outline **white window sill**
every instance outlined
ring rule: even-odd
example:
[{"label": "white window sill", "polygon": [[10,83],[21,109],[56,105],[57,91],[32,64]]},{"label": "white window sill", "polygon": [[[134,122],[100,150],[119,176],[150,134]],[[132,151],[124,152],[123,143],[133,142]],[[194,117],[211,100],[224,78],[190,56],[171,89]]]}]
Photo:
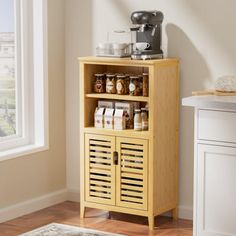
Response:
[{"label": "white window sill", "polygon": [[15,148],[9,149],[11,150],[1,151],[0,154],[0,162],[12,159],[19,157],[28,155],[33,154],[39,152],[45,151],[49,149],[49,146],[47,145],[41,145],[31,144],[33,145],[28,145]]}]

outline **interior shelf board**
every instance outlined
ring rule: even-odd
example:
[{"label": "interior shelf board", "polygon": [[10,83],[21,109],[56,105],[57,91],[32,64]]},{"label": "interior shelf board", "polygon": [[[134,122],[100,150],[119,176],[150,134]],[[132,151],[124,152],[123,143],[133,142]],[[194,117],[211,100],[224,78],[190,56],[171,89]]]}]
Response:
[{"label": "interior shelf board", "polygon": [[138,96],[122,95],[112,94],[108,94],[96,93],[98,94],[92,93],[94,94],[86,94],[85,97],[88,98],[108,99],[125,100],[129,101],[133,101],[148,102],[149,101],[149,97]]},{"label": "interior shelf board", "polygon": [[119,130],[113,130],[101,128],[101,129],[93,127],[84,127],[84,131],[88,133],[90,132],[92,133],[103,134],[107,135],[108,134],[116,136],[126,136],[142,138],[149,138],[150,134],[150,131],[134,131],[133,129]]}]

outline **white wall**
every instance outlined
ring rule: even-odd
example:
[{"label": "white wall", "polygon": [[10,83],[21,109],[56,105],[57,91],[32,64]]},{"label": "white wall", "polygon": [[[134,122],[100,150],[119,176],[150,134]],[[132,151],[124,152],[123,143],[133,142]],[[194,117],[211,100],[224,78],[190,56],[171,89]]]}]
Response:
[{"label": "white wall", "polygon": [[[65,139],[65,65],[65,57],[64,53],[65,49],[64,30],[64,0],[48,0],[48,41],[49,91],[49,134],[50,150],[29,155],[6,161],[0,162],[0,221],[3,219],[14,217],[18,214],[24,213],[33,209],[23,209],[19,208],[25,205],[18,205],[30,200],[29,203],[33,204],[32,199],[37,199],[40,203],[37,207],[42,207],[43,200],[40,197],[66,189],[66,171],[65,166],[66,162]],[[8,212],[12,209],[12,215]],[[30,206],[28,204],[25,208]]]},{"label": "white wall", "polygon": [[90,27],[92,23],[91,13],[92,5],[90,0],[66,0],[66,73],[66,132],[67,154],[67,186],[71,200],[78,200],[79,186],[79,116],[79,71],[78,56],[92,55],[92,28]]},{"label": "white wall", "polygon": [[[81,56],[90,55],[98,42],[106,40],[106,32],[116,29],[125,28],[131,25],[129,20],[131,12],[135,10],[151,10],[155,9],[163,11],[165,18],[163,26],[163,48],[166,55],[173,57],[179,57],[181,60],[181,97],[187,96],[191,95],[191,91],[212,87],[214,79],[222,75],[236,73],[236,46],[235,17],[236,1],[232,0],[225,1],[220,0],[120,0],[66,0],[66,70],[67,140],[67,180],[68,188],[75,192],[79,192],[79,130],[78,126],[79,116],[79,72],[77,60],[77,56]],[[193,186],[193,111],[188,108],[181,108],[180,133],[180,198],[179,202],[182,217],[191,217]]]}]

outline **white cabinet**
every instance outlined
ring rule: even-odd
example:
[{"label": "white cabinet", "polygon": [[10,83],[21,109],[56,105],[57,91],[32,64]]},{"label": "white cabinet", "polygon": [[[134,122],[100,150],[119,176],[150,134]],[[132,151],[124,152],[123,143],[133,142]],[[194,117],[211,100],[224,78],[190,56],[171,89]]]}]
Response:
[{"label": "white cabinet", "polygon": [[196,164],[197,162],[196,173],[197,171],[196,180],[196,190],[195,195],[196,204],[195,208],[196,214],[196,236],[223,236],[236,235],[236,162],[236,148],[235,148],[202,144],[197,144],[197,157]]},{"label": "white cabinet", "polygon": [[230,97],[201,96],[203,97],[191,97],[183,99],[183,105],[195,107],[195,133],[194,180],[194,236],[236,236],[236,97]]}]

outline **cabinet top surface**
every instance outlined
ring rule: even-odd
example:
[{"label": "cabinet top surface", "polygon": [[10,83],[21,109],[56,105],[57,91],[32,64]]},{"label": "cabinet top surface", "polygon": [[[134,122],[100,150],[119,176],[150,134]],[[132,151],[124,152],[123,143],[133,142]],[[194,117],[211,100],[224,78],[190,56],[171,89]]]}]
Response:
[{"label": "cabinet top surface", "polygon": [[132,60],[129,58],[118,58],[102,57],[98,57],[93,56],[89,57],[81,57],[77,59],[81,62],[100,63],[119,64],[139,65],[146,65],[146,66],[158,64],[176,63],[180,62],[178,58],[170,58],[151,60]]},{"label": "cabinet top surface", "polygon": [[205,96],[193,96],[185,98],[183,98],[182,103],[183,106],[188,106],[202,108],[214,109],[229,110],[236,110],[236,96],[219,96],[207,95]]}]

